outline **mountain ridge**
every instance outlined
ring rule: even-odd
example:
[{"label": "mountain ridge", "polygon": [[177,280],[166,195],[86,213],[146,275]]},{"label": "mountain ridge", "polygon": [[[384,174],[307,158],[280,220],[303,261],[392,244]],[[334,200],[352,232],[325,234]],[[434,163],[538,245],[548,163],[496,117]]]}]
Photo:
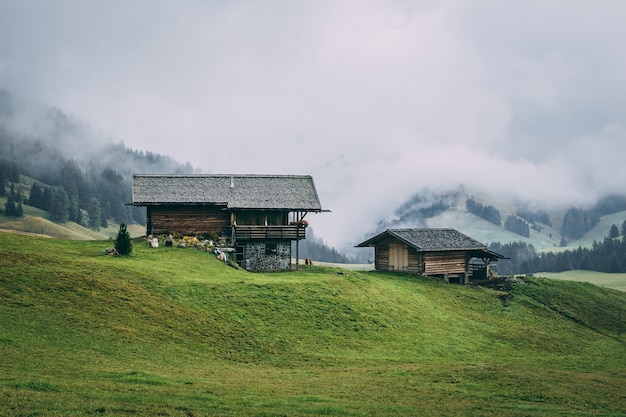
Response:
[{"label": "mountain ridge", "polygon": [[[531,245],[541,251],[557,251],[591,245],[609,235],[610,228],[615,225],[620,229],[626,220],[626,205],[622,204],[626,197],[618,195],[610,195],[602,198],[585,208],[564,205],[548,208],[536,208],[529,210],[527,204],[515,199],[503,201],[484,193],[474,194],[461,186],[452,192],[425,190],[412,196],[394,211],[394,219],[379,222],[372,235],[388,228],[439,227],[454,228],[486,244],[494,242],[509,243],[520,241]],[[577,238],[568,238],[564,241],[564,221],[567,213],[576,210],[596,213],[599,221]],[[476,205],[490,208],[498,213],[496,222],[472,212],[467,208],[470,200]],[[528,236],[523,235],[505,227],[505,220],[511,217],[527,224]],[[607,200],[619,200],[621,204],[613,204],[610,209],[605,207]],[[527,213],[536,213],[542,221],[536,219],[528,220],[521,216],[530,217]]]}]

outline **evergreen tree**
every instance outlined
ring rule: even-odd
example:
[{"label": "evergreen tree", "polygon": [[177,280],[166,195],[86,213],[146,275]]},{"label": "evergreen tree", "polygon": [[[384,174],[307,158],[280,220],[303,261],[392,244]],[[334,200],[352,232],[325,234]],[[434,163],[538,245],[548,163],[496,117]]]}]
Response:
[{"label": "evergreen tree", "polygon": [[16,217],[21,217],[24,215],[23,206],[21,202],[19,202],[16,207],[15,214]]},{"label": "evergreen tree", "polygon": [[102,211],[101,214],[100,226],[104,228],[107,228],[108,226],[108,221],[107,219],[104,211]]},{"label": "evergreen tree", "polygon": [[606,272],[611,273],[618,273],[623,272],[623,269],[620,261],[619,258],[615,252],[613,252],[609,259]]},{"label": "evergreen tree", "polygon": [[56,222],[60,222],[60,223],[68,221],[69,217],[69,199],[65,190],[60,186],[55,192],[53,197],[50,211],[51,219]]},{"label": "evergreen tree", "polygon": [[530,231],[528,223],[517,216],[509,215],[506,219],[504,223],[504,227],[508,230],[525,237],[530,237]]},{"label": "evergreen tree", "polygon": [[12,162],[10,166],[9,175],[9,181],[14,182],[18,182],[20,181],[20,177],[19,168],[16,162]]},{"label": "evergreen tree", "polygon": [[33,207],[42,208],[43,196],[43,190],[37,182],[33,182],[33,183],[29,192],[28,204]]},{"label": "evergreen tree", "polygon": [[580,208],[570,208],[566,213],[564,217],[562,229],[562,235],[568,238],[575,240],[579,239],[585,235],[590,230],[599,223],[600,219],[596,210],[584,210]]},{"label": "evergreen tree", "polygon": [[78,201],[76,196],[72,196],[70,197],[69,198],[69,204],[68,208],[69,220],[76,223],[80,224],[81,222],[81,213],[80,208],[78,205]]},{"label": "evergreen tree", "polygon": [[14,216],[16,212],[16,208],[15,201],[13,195],[9,194],[9,195],[5,204],[5,215],[8,216]]},{"label": "evergreen tree", "polygon": [[87,226],[93,230],[99,230],[102,216],[102,212],[98,198],[94,196],[92,196],[89,201],[87,205],[88,222]]},{"label": "evergreen tree", "polygon": [[130,255],[132,251],[132,242],[131,237],[126,228],[126,224],[120,224],[117,236],[114,242],[115,248],[119,255]]},{"label": "evergreen tree", "polygon": [[470,197],[466,202],[466,207],[467,211],[476,215],[488,221],[497,225],[501,225],[501,215],[499,211],[493,206],[485,206],[482,204],[475,201],[473,197]]},{"label": "evergreen tree", "polygon": [[610,229],[609,232],[609,238],[611,238],[611,239],[619,237],[619,230],[615,224],[613,224]]},{"label": "evergreen tree", "polygon": [[5,185],[6,178],[4,166],[0,160],[0,197],[4,197],[6,194]]},{"label": "evergreen tree", "polygon": [[22,203],[24,202],[21,185],[18,185],[15,193],[15,197],[16,203]]},{"label": "evergreen tree", "polygon": [[626,236],[626,220],[622,223],[621,230],[621,234],[622,236]]},{"label": "evergreen tree", "polygon": [[113,212],[113,218],[116,223],[125,223],[128,221],[127,208],[121,202],[116,205],[114,210],[112,210]]},{"label": "evergreen tree", "polygon": [[43,196],[41,206],[40,208],[47,211],[50,211],[52,207],[52,202],[54,197],[54,193],[52,188],[50,187],[44,187]]}]

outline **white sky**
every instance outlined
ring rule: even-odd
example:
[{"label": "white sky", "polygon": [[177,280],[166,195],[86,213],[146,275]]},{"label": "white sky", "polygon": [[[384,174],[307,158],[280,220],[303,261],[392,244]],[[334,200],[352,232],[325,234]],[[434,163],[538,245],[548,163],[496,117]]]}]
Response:
[{"label": "white sky", "polygon": [[330,0],[171,1],[143,0],[0,0],[0,87],[56,107],[83,120],[130,147],[169,155],[210,173],[281,173],[313,175],[324,207],[333,212],[310,217],[316,235],[335,246],[353,245],[382,217],[389,216],[399,204],[424,187],[471,187],[534,201],[580,204],[605,192],[624,191],[626,169],[626,1],[618,0],[418,0],[352,1]]}]

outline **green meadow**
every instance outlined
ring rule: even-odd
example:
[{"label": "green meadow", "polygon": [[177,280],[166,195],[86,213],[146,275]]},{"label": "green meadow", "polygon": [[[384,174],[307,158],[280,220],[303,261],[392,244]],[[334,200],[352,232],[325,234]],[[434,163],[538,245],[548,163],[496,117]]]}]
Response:
[{"label": "green meadow", "polygon": [[491,288],[451,285],[435,279],[401,274],[355,271],[327,266],[300,266],[299,272],[253,273],[229,267],[210,254],[191,249],[167,248],[150,249],[143,241],[136,241],[131,257],[110,257],[104,253],[111,240],[75,241],[0,233],[0,415],[5,416],[394,416],[626,416],[626,293],[588,283],[528,277],[513,282],[499,281]]}]

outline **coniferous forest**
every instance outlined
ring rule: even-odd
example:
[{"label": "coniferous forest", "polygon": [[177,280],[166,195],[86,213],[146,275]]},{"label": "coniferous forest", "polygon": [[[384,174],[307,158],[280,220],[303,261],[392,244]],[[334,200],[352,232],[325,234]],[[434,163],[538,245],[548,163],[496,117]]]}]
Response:
[{"label": "coniferous forest", "polygon": [[[144,210],[127,204],[131,202],[131,181],[133,173],[192,173],[194,168],[189,164],[180,164],[168,156],[126,148],[124,144],[99,135],[86,123],[51,107],[25,102],[15,98],[8,91],[0,91],[0,196],[6,196],[7,200],[3,210],[5,215],[20,217],[23,203],[49,212],[51,220],[58,222],[72,221],[95,230],[106,226],[109,219],[119,223],[132,223],[145,224]],[[28,189],[22,189],[20,176],[29,177],[33,182]]]},{"label": "coniferous forest", "polygon": [[505,243],[495,242],[489,245],[491,249],[510,258],[498,261],[498,272],[502,275],[527,274],[542,272],[560,272],[572,270],[585,270],[612,273],[626,273],[626,236],[622,235],[621,237],[606,237],[602,242],[594,242],[591,248],[584,248],[580,247],[574,250],[568,250],[560,252],[546,252],[539,254],[532,245],[521,242]]}]

